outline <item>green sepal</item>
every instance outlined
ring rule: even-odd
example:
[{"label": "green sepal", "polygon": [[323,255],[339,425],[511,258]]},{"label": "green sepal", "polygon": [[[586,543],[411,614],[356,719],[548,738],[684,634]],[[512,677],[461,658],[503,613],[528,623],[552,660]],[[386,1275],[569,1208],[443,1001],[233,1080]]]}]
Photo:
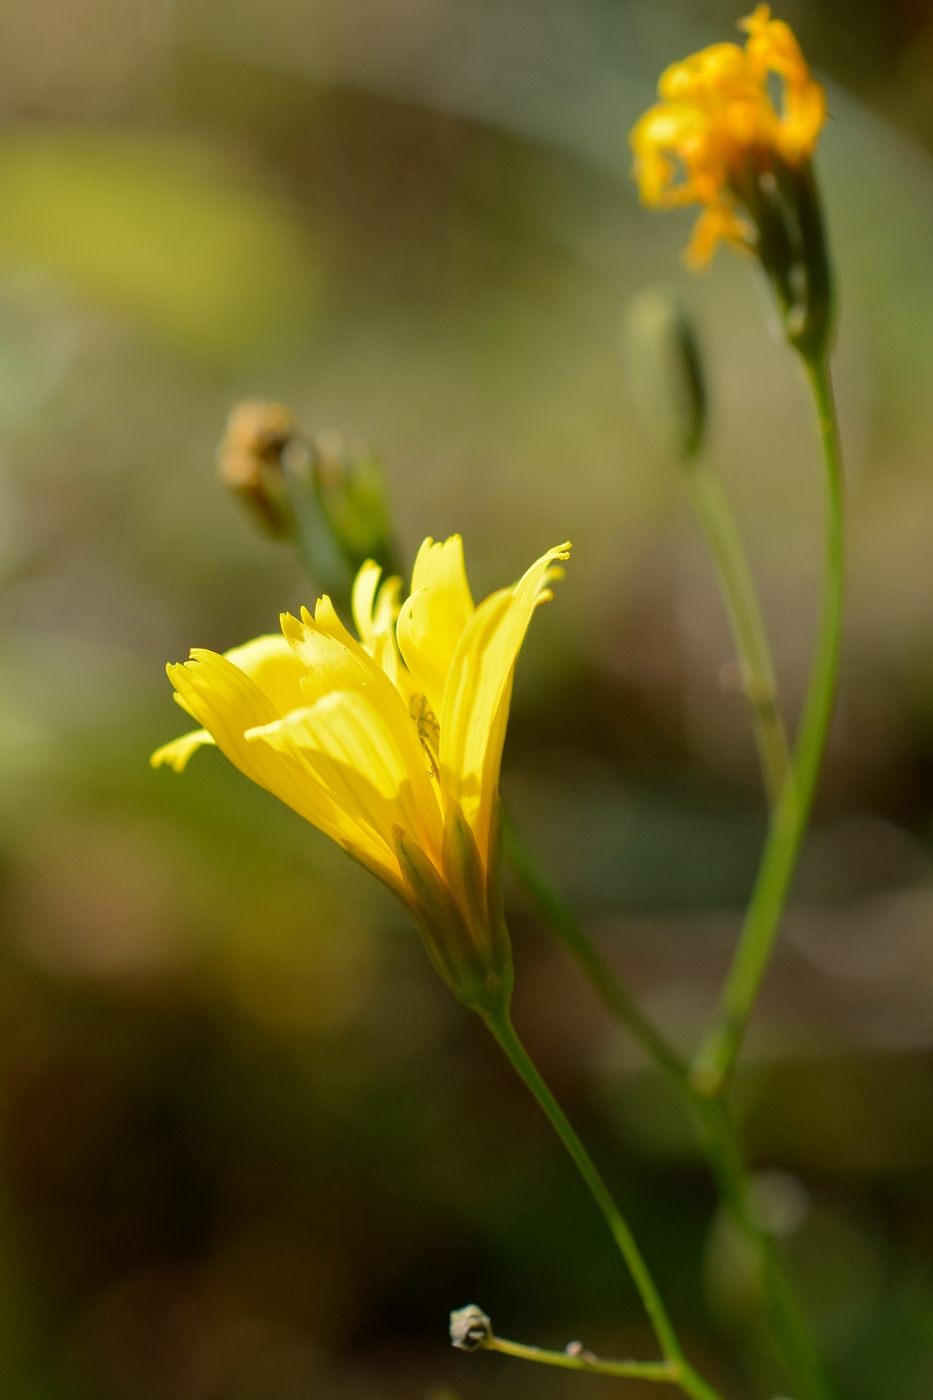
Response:
[{"label": "green sepal", "polygon": [[758,161],[749,161],[741,176],[732,179],[734,191],[751,215],[757,234],[756,253],[772,285],[780,309],[783,331],[789,343],[807,358],[820,358],[829,348],[834,326],[834,299],[832,271],[819,192],[810,160],[792,163],[767,150]]},{"label": "green sepal", "polygon": [[445,882],[464,916],[476,942],[480,943],[488,926],[486,876],[477,844],[473,833],[456,800],[448,799],[442,843],[442,869]]},{"label": "green sepal", "polygon": [[492,806],[488,846],[486,884],[486,906],[493,957],[499,969],[510,1000],[514,982],[514,973],[511,941],[505,918],[502,877],[504,820],[501,801],[497,791]]},{"label": "green sepal", "polygon": [[[396,825],[393,834],[396,854],[405,883],[407,896],[405,903],[418,929],[433,965],[460,1001],[483,1015],[497,1014],[508,1007],[512,986],[510,955],[504,964],[501,957],[501,937],[493,938],[487,919],[473,926],[434,864],[407,832]],[[474,876],[465,873],[463,888]]]}]

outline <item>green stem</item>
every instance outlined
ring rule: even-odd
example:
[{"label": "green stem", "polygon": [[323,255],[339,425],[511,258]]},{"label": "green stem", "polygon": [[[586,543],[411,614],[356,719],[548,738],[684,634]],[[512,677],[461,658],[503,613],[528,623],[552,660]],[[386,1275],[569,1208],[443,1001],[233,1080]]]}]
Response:
[{"label": "green stem", "polygon": [[613,1013],[629,1030],[633,1037],[668,1075],[682,1085],[688,1084],[687,1066],[660,1031],[641,1010],[633,994],[612,969],[595,946],[586,931],[547,880],[507,810],[503,809],[503,834],[505,855],[514,874],[533,907],[537,908],[545,922],[553,930]]},{"label": "green stem", "polygon": [[643,1362],[632,1360],[612,1360],[596,1357],[588,1353],[560,1352],[514,1342],[493,1336],[484,1345],[484,1349],[526,1360],[567,1369],[624,1378],[638,1378],[651,1381],[675,1384],[679,1383],[679,1375],[676,1365],[666,1361],[658,1362]]},{"label": "green stem", "polygon": [[701,459],[686,463],[686,474],[694,506],[712,557],[728,615],[746,697],[751,707],[756,740],[769,799],[773,807],[779,800],[789,775],[789,757],[787,739],[777,703],[776,682],[767,635],[746,554],[728,501],[716,474]]},{"label": "green stem", "polygon": [[486,1015],[486,1024],[554,1128],[593,1196],[627,1265],[660,1346],[664,1360],[676,1374],[674,1378],[684,1392],[694,1400],[722,1400],[721,1396],[696,1372],[687,1360],[646,1262],[629,1227],[582,1142],[532,1061],[505,1011],[497,1015]]},{"label": "green stem", "polygon": [[748,1170],[738,1133],[721,1097],[708,1098],[698,1093],[689,1080],[685,1066],[665,1038],[638,1007],[632,994],[598,951],[589,934],[547,880],[510,816],[504,815],[505,848],[514,874],[545,924],[553,930],[608,1007],[681,1092],[696,1123],[700,1144],[721,1198],[738,1227],[750,1241],[758,1257],[766,1307],[775,1341],[801,1400],[830,1400],[831,1390],[772,1238],[761,1226],[751,1208],[748,1185]]},{"label": "green stem", "polygon": [[762,1226],[754,1210],[750,1196],[747,1165],[738,1132],[722,1097],[707,1098],[693,1091],[689,1101],[705,1156],[715,1179],[720,1197],[738,1227],[753,1246],[757,1254],[766,1314],[772,1328],[780,1359],[792,1380],[799,1400],[832,1400],[832,1389],[822,1362],[785,1271],[773,1237]]},{"label": "green stem", "polygon": [[731,1074],[771,953],[812,805],[835,702],[839,661],[844,591],[843,474],[831,379],[825,360],[805,362],[815,400],[824,459],[827,502],[823,602],[814,661],[798,732],[793,762],[793,781],[787,783],[772,817],[763,857],[743,927],[721,997],[717,1018],[693,1065],[692,1080],[701,1093],[714,1095]]}]

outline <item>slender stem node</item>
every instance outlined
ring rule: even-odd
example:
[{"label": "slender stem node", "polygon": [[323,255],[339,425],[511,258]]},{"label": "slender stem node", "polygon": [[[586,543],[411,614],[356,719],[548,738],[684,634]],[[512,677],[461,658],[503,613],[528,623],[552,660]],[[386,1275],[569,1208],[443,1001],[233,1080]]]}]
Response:
[{"label": "slender stem node", "polygon": [[622,1378],[634,1378],[678,1385],[680,1378],[680,1368],[670,1361],[648,1362],[633,1360],[614,1360],[597,1357],[590,1353],[569,1350],[561,1352],[518,1343],[494,1336],[484,1344],[484,1349],[530,1361],[567,1369]]}]

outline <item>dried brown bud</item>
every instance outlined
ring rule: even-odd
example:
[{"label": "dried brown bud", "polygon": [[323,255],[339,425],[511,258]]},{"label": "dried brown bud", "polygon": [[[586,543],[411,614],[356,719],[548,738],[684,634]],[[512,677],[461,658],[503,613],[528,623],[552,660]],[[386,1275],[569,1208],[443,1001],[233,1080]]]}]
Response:
[{"label": "dried brown bud", "polygon": [[296,529],[295,518],[283,472],[283,458],[304,444],[290,409],[281,404],[247,399],[231,412],[218,452],[217,461],[218,474],[223,484],[242,499],[266,532],[280,539],[293,539]]}]

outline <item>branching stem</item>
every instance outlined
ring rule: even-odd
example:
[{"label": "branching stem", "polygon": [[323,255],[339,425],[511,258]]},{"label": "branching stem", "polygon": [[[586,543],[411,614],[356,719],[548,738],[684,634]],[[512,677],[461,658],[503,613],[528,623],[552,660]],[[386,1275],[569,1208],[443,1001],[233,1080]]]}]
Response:
[{"label": "branching stem", "polygon": [[691,1400],[722,1400],[721,1396],[688,1362],[648,1266],[628,1225],[585,1147],[525,1049],[506,1011],[496,1016],[486,1016],[486,1024],[549,1120],[594,1198],[626,1263],[658,1341],[664,1363],[676,1372],[676,1382]]},{"label": "branching stem", "polygon": [[521,1359],[567,1369],[622,1378],[634,1378],[672,1384],[679,1384],[679,1372],[676,1364],[667,1361],[655,1362],[645,1362],[633,1360],[612,1360],[597,1357],[585,1352],[577,1353],[570,1351],[561,1352],[518,1343],[493,1336],[484,1344],[484,1348]]}]

